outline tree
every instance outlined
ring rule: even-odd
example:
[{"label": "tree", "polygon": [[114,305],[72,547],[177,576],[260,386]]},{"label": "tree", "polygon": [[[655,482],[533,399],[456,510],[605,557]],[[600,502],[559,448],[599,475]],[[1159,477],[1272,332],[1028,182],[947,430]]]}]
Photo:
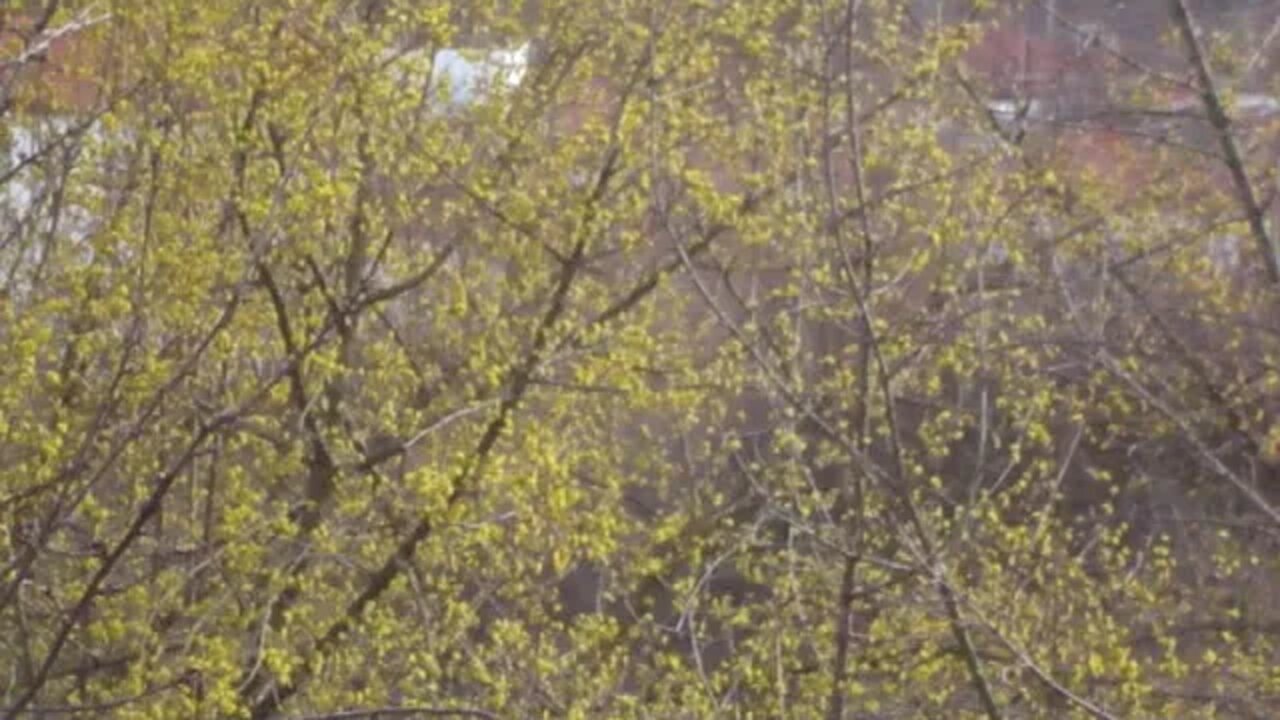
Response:
[{"label": "tree", "polygon": [[[1238,157],[1224,184],[1193,136],[1141,140],[1122,122],[1063,128],[1060,117],[1026,113],[1016,134],[992,109],[1000,82],[972,59],[986,32],[1014,23],[1024,8],[863,2],[334,2],[116,0],[107,7],[61,1],[6,17],[2,115],[26,146],[5,176],[3,299],[0,303],[0,502],[11,520],[0,542],[0,717],[84,714],[125,718],[552,717],[1265,717],[1278,706],[1273,612],[1261,602],[1276,576],[1273,472],[1258,462],[1277,383],[1275,304],[1261,255],[1231,267],[1208,262],[1205,235],[1257,229],[1234,188],[1263,176],[1243,149],[1263,136],[1231,135]],[[1151,68],[1126,48],[1090,44],[1089,108],[1155,100],[1177,69]],[[1200,77],[1216,139],[1243,131],[1220,121],[1228,104]],[[93,87],[49,108],[53,88]]]}]

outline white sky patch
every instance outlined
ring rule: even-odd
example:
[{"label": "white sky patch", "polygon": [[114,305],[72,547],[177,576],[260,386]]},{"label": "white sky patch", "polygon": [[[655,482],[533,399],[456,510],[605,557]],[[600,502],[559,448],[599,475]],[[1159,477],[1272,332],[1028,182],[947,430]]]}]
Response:
[{"label": "white sky patch", "polygon": [[530,45],[526,43],[516,49],[482,50],[447,48],[436,52],[432,66],[431,86],[433,93],[447,94],[451,105],[468,105],[480,100],[489,88],[505,85],[510,88],[518,86],[527,72]]}]

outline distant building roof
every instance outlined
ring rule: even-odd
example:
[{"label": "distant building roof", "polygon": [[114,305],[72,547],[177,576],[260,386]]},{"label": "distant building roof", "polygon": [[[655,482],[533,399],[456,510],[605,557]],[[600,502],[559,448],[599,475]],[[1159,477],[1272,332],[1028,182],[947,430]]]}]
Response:
[{"label": "distant building roof", "polygon": [[1006,87],[1018,81],[1034,84],[1056,78],[1066,71],[1081,64],[1081,54],[1068,45],[1044,39],[1028,33],[1020,27],[995,27],[990,30],[964,54],[964,63],[973,71],[999,86]]},{"label": "distant building roof", "polygon": [[35,22],[27,16],[9,15],[0,26],[0,87],[6,87],[12,95],[10,99],[23,109],[44,114],[55,112],[82,111],[91,108],[99,98],[100,85],[92,75],[97,68],[95,56],[97,44],[85,38],[89,28],[107,16],[85,16],[65,24],[46,27],[39,33],[33,33]]}]

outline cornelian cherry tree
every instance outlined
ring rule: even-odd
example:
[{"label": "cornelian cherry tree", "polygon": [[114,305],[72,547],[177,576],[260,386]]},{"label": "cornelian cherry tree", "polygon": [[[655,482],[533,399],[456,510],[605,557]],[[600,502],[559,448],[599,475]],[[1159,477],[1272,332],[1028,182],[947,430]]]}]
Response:
[{"label": "cornelian cherry tree", "polygon": [[[529,1],[28,2],[0,12],[0,284],[0,717],[243,718],[431,717],[1266,718],[1280,708],[1276,638],[1277,408],[1280,298],[1271,275],[1274,118],[1254,109],[1274,32],[1170,4],[1165,37],[1137,49],[1046,2],[1025,4],[819,0]],[[1045,37],[999,40],[1029,17],[1053,20]],[[1022,48],[1004,73],[1004,46]]]}]

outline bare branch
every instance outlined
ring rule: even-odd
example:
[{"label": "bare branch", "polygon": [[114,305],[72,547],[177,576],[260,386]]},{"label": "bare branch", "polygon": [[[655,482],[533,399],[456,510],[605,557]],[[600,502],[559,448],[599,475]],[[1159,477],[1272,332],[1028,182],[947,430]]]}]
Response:
[{"label": "bare branch", "polygon": [[1224,155],[1223,160],[1230,172],[1235,190],[1264,263],[1271,283],[1280,285],[1280,250],[1266,228],[1264,210],[1246,170],[1230,118],[1227,114],[1202,42],[1200,29],[1185,0],[1170,0],[1172,15],[1182,38],[1188,57],[1198,77],[1200,96],[1210,122],[1216,133]]}]

